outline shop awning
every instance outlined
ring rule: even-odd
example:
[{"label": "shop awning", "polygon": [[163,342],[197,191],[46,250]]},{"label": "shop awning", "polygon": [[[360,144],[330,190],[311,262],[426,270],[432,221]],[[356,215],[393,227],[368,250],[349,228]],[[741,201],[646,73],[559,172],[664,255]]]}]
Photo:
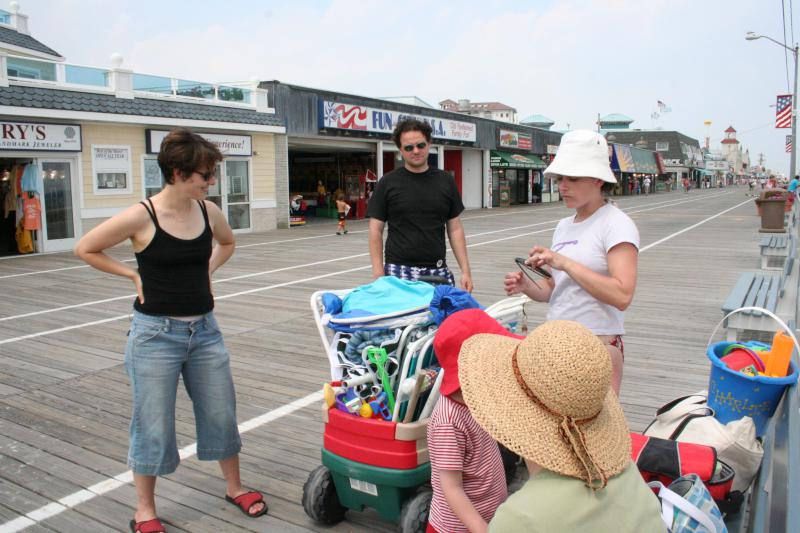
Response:
[{"label": "shop awning", "polygon": [[493,168],[505,168],[528,169],[543,169],[548,166],[539,158],[533,155],[524,155],[492,150],[490,156],[490,166]]},{"label": "shop awning", "polygon": [[635,172],[647,174],[658,174],[658,169],[655,158],[655,153],[651,151],[642,149],[635,147],[630,147],[631,153],[632,154],[635,168]]},{"label": "shop awning", "polygon": [[613,150],[611,164],[612,170],[613,170],[625,173],[632,173],[636,171],[634,165],[633,157],[631,154],[630,145],[613,144]]}]

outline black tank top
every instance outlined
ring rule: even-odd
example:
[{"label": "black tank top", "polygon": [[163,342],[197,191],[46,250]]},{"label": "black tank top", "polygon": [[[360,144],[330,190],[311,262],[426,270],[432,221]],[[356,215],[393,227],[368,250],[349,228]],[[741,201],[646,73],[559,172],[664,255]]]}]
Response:
[{"label": "black tank top", "polygon": [[143,286],[145,303],[141,304],[137,297],[134,303],[134,309],[145,314],[160,316],[190,316],[208,313],[215,307],[210,288],[209,261],[212,251],[212,234],[204,201],[198,201],[204,218],[205,228],[201,235],[193,239],[180,239],[166,232],[160,226],[152,203],[148,198],[148,203],[140,202],[148,212],[155,226],[155,234],[146,248],[135,254]]}]

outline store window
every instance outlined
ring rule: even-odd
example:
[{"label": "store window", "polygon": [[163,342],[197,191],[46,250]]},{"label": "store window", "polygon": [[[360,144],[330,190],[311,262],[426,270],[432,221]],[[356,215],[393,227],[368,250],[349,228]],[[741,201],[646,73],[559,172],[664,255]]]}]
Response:
[{"label": "store window", "polygon": [[45,217],[48,240],[70,239],[74,237],[73,211],[71,179],[71,168],[69,162],[42,162],[42,176],[44,197]]},{"label": "store window", "polygon": [[656,151],[661,152],[665,152],[669,151],[669,143],[667,142],[656,142]]},{"label": "store window", "polygon": [[148,198],[156,194],[162,190],[164,185],[163,178],[156,158],[143,158],[144,193],[144,197]]},{"label": "store window", "polygon": [[249,190],[250,186],[249,173],[249,162],[246,160],[229,160],[224,161],[225,173],[225,178],[227,182],[227,197],[228,219],[230,224],[233,229],[241,229],[250,228],[250,199]]},{"label": "store window", "polygon": [[[251,228],[250,215],[250,189],[249,160],[243,159],[227,159],[216,165],[216,179],[214,184],[209,187],[207,199],[217,205],[223,213],[227,214],[228,221],[233,230],[242,229],[247,229]],[[157,159],[152,157],[144,157],[143,162],[144,188],[144,197],[148,198],[161,191],[164,185]]]},{"label": "store window", "polygon": [[131,146],[117,145],[92,145],[93,191],[94,195],[128,195],[132,193],[131,150]]}]

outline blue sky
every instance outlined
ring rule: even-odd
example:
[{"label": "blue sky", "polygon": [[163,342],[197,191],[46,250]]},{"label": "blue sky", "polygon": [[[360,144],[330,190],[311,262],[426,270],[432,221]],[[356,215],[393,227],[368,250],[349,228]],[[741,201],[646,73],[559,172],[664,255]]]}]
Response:
[{"label": "blue sky", "polygon": [[[787,131],[773,128],[775,95],[788,92],[783,49],[765,40],[745,41],[745,31],[754,31],[784,41],[780,0],[602,0],[429,2],[420,0],[238,1],[20,0],[22,11],[30,16],[31,33],[75,63],[108,67],[111,52],[122,53],[126,66],[140,72],[208,81],[242,81],[257,77],[369,96],[416,95],[434,105],[444,98],[499,101],[516,107],[522,116],[537,112],[556,120],[556,128],[594,127],[597,114],[623,113],[636,119],[633,127],[676,129],[703,141],[706,131],[703,120],[711,120],[711,147],[718,147],[725,128],[732,124],[754,159],[763,152],[767,165],[786,173],[789,159],[782,148]],[[659,99],[673,109],[654,122],[650,117]],[[800,41],[800,17],[796,17],[795,41]]]}]

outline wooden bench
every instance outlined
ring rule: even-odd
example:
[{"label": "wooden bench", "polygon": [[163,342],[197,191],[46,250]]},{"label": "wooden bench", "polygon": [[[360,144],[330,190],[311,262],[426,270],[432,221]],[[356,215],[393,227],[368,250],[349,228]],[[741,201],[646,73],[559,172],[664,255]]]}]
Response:
[{"label": "wooden bench", "polygon": [[[774,313],[786,322],[795,318],[798,287],[795,254],[791,253],[786,259],[782,271],[760,271],[743,273],[722,306],[724,316],[740,307],[761,307]],[[727,329],[726,336],[728,341],[739,341],[758,340],[764,342],[771,342],[774,333],[779,327],[772,318],[758,311],[745,311],[729,317],[723,325]]]},{"label": "wooden bench", "polygon": [[781,270],[784,266],[785,259],[794,248],[794,237],[790,234],[774,234],[765,236],[760,240],[759,245],[761,252],[761,269],[770,270]]},{"label": "wooden bench", "polygon": [[[745,495],[745,500],[738,514],[726,516],[725,520],[729,533],[757,533],[800,532],[800,460],[800,393],[796,384],[788,388],[770,421],[763,439],[764,455],[761,467],[750,490]],[[793,355],[795,365],[799,363],[797,350]],[[794,329],[794,320],[789,325]]]}]

